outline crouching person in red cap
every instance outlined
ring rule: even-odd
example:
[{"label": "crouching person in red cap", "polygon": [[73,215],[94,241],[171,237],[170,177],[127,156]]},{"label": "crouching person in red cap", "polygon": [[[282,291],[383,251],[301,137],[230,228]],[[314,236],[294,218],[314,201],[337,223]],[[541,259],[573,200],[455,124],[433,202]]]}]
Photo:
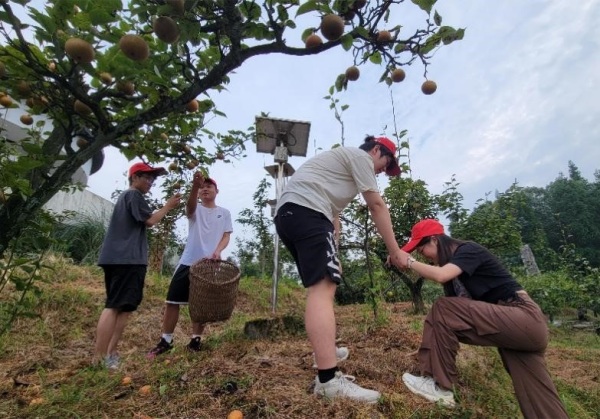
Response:
[{"label": "crouching person in red cap", "polygon": [[436,220],[426,218],[413,226],[410,241],[401,249],[409,253],[417,251],[436,266],[417,261],[409,255],[403,258],[403,267],[413,270],[422,277],[442,284],[445,296],[437,299],[426,317],[421,345],[418,351],[418,360],[422,377],[406,373],[402,377],[405,384],[412,392],[432,401],[451,407],[456,403],[452,390],[457,381],[456,356],[460,343],[473,345],[497,347],[505,368],[511,377],[518,402],[524,418],[568,418],[567,414],[545,365],[544,354],[548,341],[548,331],[546,319],[538,305],[534,302],[496,257],[478,243],[454,239],[444,234],[444,227]]},{"label": "crouching person in red cap", "polygon": [[179,206],[180,198],[178,194],[170,197],[162,208],[153,213],[144,196],[149,191],[157,177],[168,172],[163,168],[155,168],[141,162],[130,166],[128,178],[130,187],[120,195],[115,205],[110,222],[100,253],[98,264],[104,271],[107,298],[97,326],[95,354],[95,362],[103,362],[106,367],[116,369],[119,365],[117,346],[127,323],[130,313],[136,310],[143,298],[143,290],[148,260],[148,248],[146,228],[154,226],[171,210]]}]

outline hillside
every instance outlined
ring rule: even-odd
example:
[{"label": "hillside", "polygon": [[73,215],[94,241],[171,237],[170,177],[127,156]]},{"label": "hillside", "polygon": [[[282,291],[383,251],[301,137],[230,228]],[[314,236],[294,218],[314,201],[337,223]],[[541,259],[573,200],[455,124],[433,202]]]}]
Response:
[{"label": "hillside", "polygon": [[[426,402],[410,393],[401,382],[402,372],[415,370],[414,352],[420,340],[423,316],[410,314],[409,303],[385,304],[376,323],[369,306],[337,306],[339,344],[350,347],[350,358],[340,366],[345,373],[356,376],[359,384],[382,391],[384,399],[375,405],[317,399],[311,392],[314,375],[310,347],[301,326],[304,300],[304,289],[286,285],[280,286],[278,318],[292,319],[272,328],[270,339],[249,339],[244,334],[244,325],[251,320],[270,319],[270,281],[242,279],[237,306],[229,322],[206,327],[205,350],[196,355],[185,352],[189,329],[189,318],[183,315],[176,332],[174,351],[154,361],[147,360],[144,355],[159,339],[162,304],[169,278],[148,277],[144,301],[126,329],[120,350],[123,364],[119,371],[113,372],[90,367],[95,328],[104,296],[102,272],[94,267],[75,267],[58,259],[39,300],[32,300],[38,318],[22,318],[15,322],[12,332],[0,339],[0,417],[15,418],[226,418],[229,411],[239,408],[247,418],[421,418],[428,417],[513,418],[521,416],[507,376],[494,349],[463,346],[459,354],[460,385],[457,391],[460,405],[452,411]],[[595,418],[600,416],[600,339],[596,334],[552,328],[552,340],[547,357],[548,365],[572,418]],[[149,394],[141,394],[139,389],[151,385]],[[122,378],[131,377],[131,384],[123,385]]]}]

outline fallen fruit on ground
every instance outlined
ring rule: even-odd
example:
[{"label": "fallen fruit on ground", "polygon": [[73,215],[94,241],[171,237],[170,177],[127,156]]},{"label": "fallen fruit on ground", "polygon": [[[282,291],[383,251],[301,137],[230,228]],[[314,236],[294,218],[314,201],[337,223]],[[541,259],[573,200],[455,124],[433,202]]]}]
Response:
[{"label": "fallen fruit on ground", "polygon": [[243,413],[239,410],[233,410],[228,414],[227,419],[243,419]]},{"label": "fallen fruit on ground", "polygon": [[144,385],[139,389],[139,393],[142,395],[149,395],[151,391],[151,386],[149,385]]}]

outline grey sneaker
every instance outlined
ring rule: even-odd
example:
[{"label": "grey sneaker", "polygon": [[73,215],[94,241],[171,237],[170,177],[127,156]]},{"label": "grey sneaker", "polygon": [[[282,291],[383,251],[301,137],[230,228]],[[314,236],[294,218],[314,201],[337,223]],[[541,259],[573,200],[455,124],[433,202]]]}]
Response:
[{"label": "grey sneaker", "polygon": [[343,374],[339,371],[337,371],[333,379],[325,383],[321,383],[317,377],[315,380],[314,394],[332,399],[338,397],[343,397],[372,404],[377,403],[377,402],[381,395],[379,392],[363,388],[354,383],[355,377]]},{"label": "grey sneaker", "polygon": [[110,354],[105,357],[104,362],[104,366],[109,369],[112,370],[116,370],[119,368],[120,364],[120,358],[118,354]]},{"label": "grey sneaker", "polygon": [[[349,356],[349,349],[346,347],[336,347],[336,358],[338,363],[343,361],[347,359]],[[314,356],[314,352],[313,354],[313,360],[314,362],[312,367],[314,368],[318,368]]]},{"label": "grey sneaker", "polygon": [[432,402],[441,402],[441,404],[447,407],[455,407],[456,402],[455,401],[453,391],[440,389],[432,377],[419,377],[405,372],[402,377],[403,381],[410,391],[423,397]]}]

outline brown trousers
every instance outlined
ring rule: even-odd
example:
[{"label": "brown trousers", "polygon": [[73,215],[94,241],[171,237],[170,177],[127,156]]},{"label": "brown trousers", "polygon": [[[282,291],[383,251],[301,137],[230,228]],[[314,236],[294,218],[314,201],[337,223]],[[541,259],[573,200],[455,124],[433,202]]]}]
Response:
[{"label": "brown trousers", "polygon": [[457,383],[456,357],[459,347],[459,342],[472,345],[497,347],[505,368],[511,377],[517,399],[524,417],[528,419],[539,418],[569,418],[559,397],[545,364],[544,355],[548,340],[548,330],[545,317],[537,304],[525,292],[519,291],[522,301],[493,304],[461,297],[441,297],[435,301],[425,320],[422,342],[418,353],[418,357],[422,374],[433,377],[441,388],[450,389]]}]

